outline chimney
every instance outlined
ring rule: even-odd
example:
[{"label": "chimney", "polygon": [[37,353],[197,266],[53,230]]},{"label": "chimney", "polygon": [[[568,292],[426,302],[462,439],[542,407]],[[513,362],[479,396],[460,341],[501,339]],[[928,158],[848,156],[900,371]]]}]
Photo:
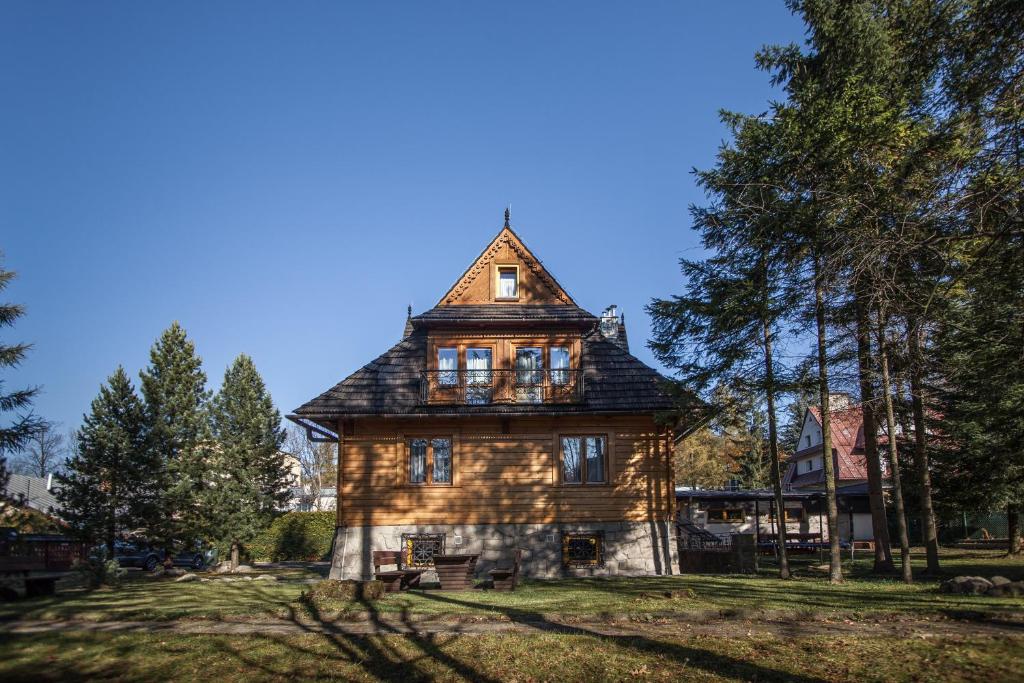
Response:
[{"label": "chimney", "polygon": [[603,337],[609,341],[615,344],[628,353],[628,342],[624,320],[624,315],[620,316],[616,305],[612,304],[605,309],[600,318],[599,329]]},{"label": "chimney", "polygon": [[849,394],[845,392],[829,392],[829,405],[830,411],[844,410],[849,408],[851,404],[851,399]]},{"label": "chimney", "polygon": [[47,475],[46,485],[46,489],[47,491],[51,491],[53,490],[52,486],[53,482],[53,474],[52,472]]}]

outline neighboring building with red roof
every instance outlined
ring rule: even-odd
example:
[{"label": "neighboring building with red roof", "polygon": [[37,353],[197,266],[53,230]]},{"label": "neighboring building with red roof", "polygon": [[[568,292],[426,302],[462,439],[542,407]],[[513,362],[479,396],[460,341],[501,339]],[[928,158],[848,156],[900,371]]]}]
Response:
[{"label": "neighboring building with red roof", "polygon": [[[832,455],[840,507],[840,534],[843,539],[865,540],[872,539],[871,517],[867,501],[867,462],[864,447],[863,413],[861,405],[852,405],[847,394],[831,394]],[[794,452],[788,459],[788,466],[783,478],[784,487],[797,491],[823,490],[825,486],[822,445],[821,411],[819,407],[810,407],[805,412],[799,443],[794,445]],[[887,443],[887,436],[880,432],[878,438],[880,449]],[[880,458],[883,474],[887,473],[885,458]]]}]

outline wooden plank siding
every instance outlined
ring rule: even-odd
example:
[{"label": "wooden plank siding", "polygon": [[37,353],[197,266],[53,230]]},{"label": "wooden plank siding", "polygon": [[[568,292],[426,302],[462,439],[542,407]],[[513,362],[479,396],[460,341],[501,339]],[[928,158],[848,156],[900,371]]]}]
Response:
[{"label": "wooden plank siding", "polygon": [[[398,525],[511,523],[565,523],[664,520],[670,515],[672,500],[666,435],[649,416],[614,417],[584,416],[559,418],[358,419],[339,424],[340,446],[338,525]],[[561,484],[560,439],[561,435],[602,435],[607,437],[607,484]],[[452,438],[453,480],[451,485],[408,484],[408,440],[417,437],[448,437]]]}]

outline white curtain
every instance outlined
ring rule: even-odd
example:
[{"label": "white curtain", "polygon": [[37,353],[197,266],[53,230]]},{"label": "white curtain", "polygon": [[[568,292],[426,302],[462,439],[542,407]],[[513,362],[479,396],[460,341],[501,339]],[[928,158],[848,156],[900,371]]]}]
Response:
[{"label": "white curtain", "polygon": [[562,347],[552,347],[550,350],[551,384],[567,384],[569,380],[567,371],[569,367],[569,349]]},{"label": "white curtain", "polygon": [[492,358],[490,349],[471,349],[466,350],[467,364],[467,375],[466,402],[472,404],[486,404],[491,402],[491,389],[492,381],[491,364]]},{"label": "white curtain", "polygon": [[447,439],[433,439],[431,443],[433,454],[433,462],[432,483],[451,483],[451,442]]},{"label": "white curtain", "polygon": [[438,380],[439,384],[448,386],[457,384],[457,372],[458,360],[457,349],[451,348],[438,349]]},{"label": "white curtain", "polygon": [[515,271],[501,271],[499,278],[499,298],[515,298],[517,295],[516,289],[517,279]]},{"label": "white curtain", "polygon": [[425,483],[426,476],[427,441],[424,439],[416,439],[411,441],[410,448],[410,461],[409,465],[410,473],[409,479],[411,483]]},{"label": "white curtain", "polygon": [[605,441],[604,437],[586,437],[587,481],[591,483],[599,483],[605,481],[604,465],[605,457]]}]

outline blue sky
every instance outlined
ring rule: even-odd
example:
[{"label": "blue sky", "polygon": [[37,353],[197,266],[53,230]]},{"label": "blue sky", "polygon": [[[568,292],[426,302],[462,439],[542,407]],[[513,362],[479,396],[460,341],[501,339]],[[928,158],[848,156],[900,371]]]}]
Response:
[{"label": "blue sky", "polygon": [[780,1],[603,3],[49,2],[7,0],[0,5],[0,246],[19,277],[3,297],[27,305],[28,315],[3,340],[28,340],[36,346],[24,366],[3,376],[8,385],[41,384],[36,412],[70,427],[77,424],[101,384],[119,363],[136,377],[155,338],[176,319],[195,341],[214,389],[231,359],[242,351],[253,357],[283,414],[332,385],[398,341],[409,302],[418,313],[431,307],[500,228],[504,207],[511,202],[514,229],[584,308],[597,312],[614,302],[626,313],[633,353],[652,365],[645,302],[680,290],[677,259],[700,254],[686,208],[702,198],[689,171],[710,165],[725,133],[717,118],[719,108],[759,114],[773,95],[766,75],[754,69],[753,54],[763,44],[800,41],[803,28]]}]

